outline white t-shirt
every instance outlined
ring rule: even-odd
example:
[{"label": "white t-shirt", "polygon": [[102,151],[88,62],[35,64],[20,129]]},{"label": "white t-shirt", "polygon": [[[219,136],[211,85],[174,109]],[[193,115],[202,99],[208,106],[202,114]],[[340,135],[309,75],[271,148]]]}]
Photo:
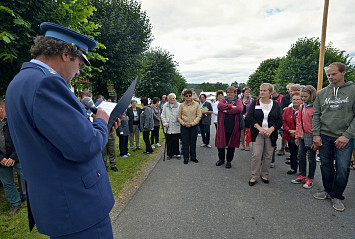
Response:
[{"label": "white t-shirt", "polygon": [[264,118],[262,124],[262,128],[266,130],[269,128],[268,125],[268,116],[273,106],[273,102],[272,100],[269,104],[265,104],[260,101],[260,106],[262,107],[263,115],[264,113]]}]

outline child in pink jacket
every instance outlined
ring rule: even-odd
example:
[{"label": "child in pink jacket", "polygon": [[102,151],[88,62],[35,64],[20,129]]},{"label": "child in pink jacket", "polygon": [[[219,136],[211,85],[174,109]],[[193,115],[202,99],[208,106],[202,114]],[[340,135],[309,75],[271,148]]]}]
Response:
[{"label": "child in pink jacket", "polygon": [[[316,97],[316,90],[312,85],[308,85],[301,90],[301,98],[304,102],[300,106],[296,124],[296,131],[295,138],[296,136],[295,144],[298,145],[298,154],[300,174],[297,178],[290,182],[297,184],[304,183],[303,187],[307,189],[311,188],[313,185],[313,181],[316,168],[316,149],[315,151],[313,143],[309,143],[308,140],[305,140],[305,133],[312,133],[312,121],[313,107],[313,103]],[[309,166],[308,175],[306,178],[307,164],[306,158],[308,158]]]}]

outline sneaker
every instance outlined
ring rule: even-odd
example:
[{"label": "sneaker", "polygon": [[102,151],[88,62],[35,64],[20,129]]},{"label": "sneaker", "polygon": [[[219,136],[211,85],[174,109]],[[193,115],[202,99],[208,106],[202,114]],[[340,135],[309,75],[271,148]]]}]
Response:
[{"label": "sneaker", "polygon": [[129,156],[126,155],[124,155],[119,157],[123,158],[127,158]]},{"label": "sneaker", "polygon": [[152,144],[151,147],[153,150],[155,148],[154,144]]},{"label": "sneaker", "polygon": [[312,196],[315,198],[321,200],[327,199],[331,199],[331,197],[327,192],[323,191],[316,193]]},{"label": "sneaker", "polygon": [[211,148],[212,146],[208,144],[206,146],[207,148]]},{"label": "sneaker", "polygon": [[181,159],[181,155],[176,155],[177,160],[178,159]]},{"label": "sneaker", "polygon": [[125,155],[129,156],[132,154],[128,153]]},{"label": "sneaker", "polygon": [[295,184],[300,184],[305,182],[306,179],[307,178],[301,175],[297,175],[299,176],[295,179],[290,181]]},{"label": "sneaker", "polygon": [[277,154],[278,156],[282,156],[285,155],[285,150],[284,149],[280,149],[278,153]]},{"label": "sneaker", "polygon": [[306,182],[303,186],[303,188],[310,189],[308,188],[312,188],[313,184],[313,180],[309,178],[308,179],[307,177]]},{"label": "sneaker", "polygon": [[205,144],[201,144],[200,147],[205,147],[207,145]]},{"label": "sneaker", "polygon": [[332,200],[333,206],[334,209],[338,211],[343,211],[345,210],[345,206],[344,205],[341,201],[341,200],[337,198],[333,198]]},{"label": "sneaker", "polygon": [[275,167],[275,163],[271,163],[270,166],[270,168],[274,168]]},{"label": "sneaker", "polygon": [[321,161],[319,156],[317,156],[316,161],[316,162],[320,162]]},{"label": "sneaker", "polygon": [[8,215],[8,216],[12,216],[17,213],[18,213],[21,207],[21,205],[17,205],[19,206],[13,206],[11,210]]},{"label": "sneaker", "polygon": [[157,148],[158,147],[160,147],[162,146],[158,143],[156,143]]}]

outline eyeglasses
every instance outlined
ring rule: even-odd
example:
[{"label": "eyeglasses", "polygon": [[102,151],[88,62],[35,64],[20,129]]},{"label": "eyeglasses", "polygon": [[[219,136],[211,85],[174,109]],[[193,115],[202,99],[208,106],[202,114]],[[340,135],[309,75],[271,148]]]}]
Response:
[{"label": "eyeglasses", "polygon": [[185,95],[185,97],[192,97],[192,95],[188,94],[189,95]]},{"label": "eyeglasses", "polygon": [[86,65],[85,65],[83,57],[79,56],[79,58],[81,62],[79,64],[79,70],[81,71],[85,69],[86,67]]}]

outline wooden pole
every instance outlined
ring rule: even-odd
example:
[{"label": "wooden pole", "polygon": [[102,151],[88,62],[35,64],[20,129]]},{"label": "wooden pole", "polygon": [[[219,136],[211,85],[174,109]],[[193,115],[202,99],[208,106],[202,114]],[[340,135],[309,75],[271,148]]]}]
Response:
[{"label": "wooden pole", "polygon": [[328,14],[329,0],[325,0],[324,7],[323,17],[322,30],[321,43],[319,59],[318,81],[317,87],[317,91],[321,90],[322,89],[323,79],[324,58],[325,50],[325,42],[326,36],[327,20]]}]

